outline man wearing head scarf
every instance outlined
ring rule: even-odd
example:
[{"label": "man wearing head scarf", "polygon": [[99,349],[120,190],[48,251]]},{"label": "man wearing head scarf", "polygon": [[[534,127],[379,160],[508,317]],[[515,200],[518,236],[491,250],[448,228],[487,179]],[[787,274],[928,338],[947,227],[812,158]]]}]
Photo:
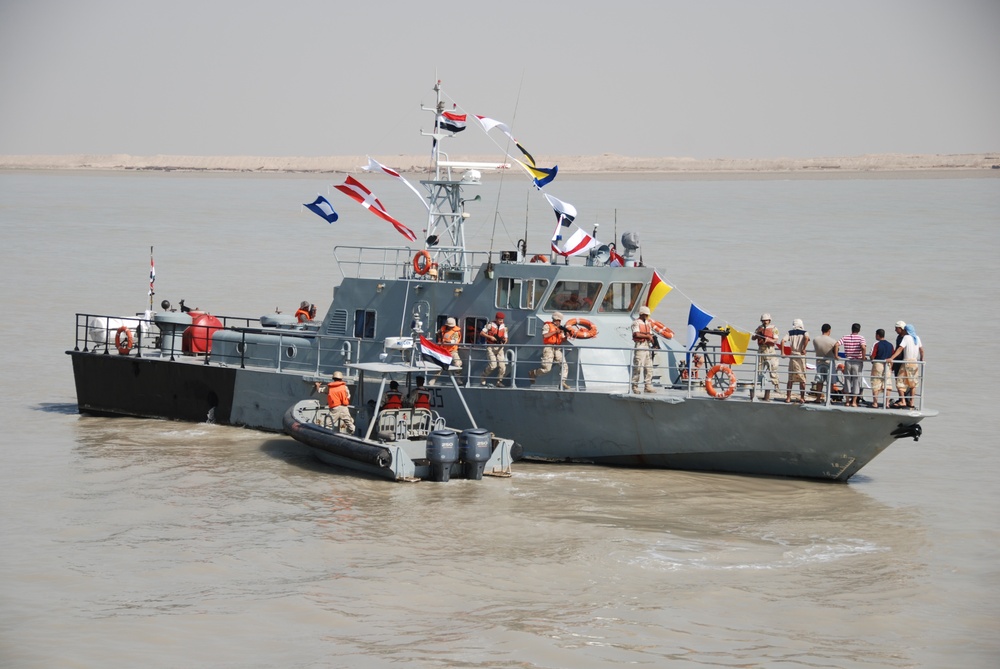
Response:
[{"label": "man wearing head scarf", "polygon": [[903,363],[900,375],[897,378],[897,389],[904,393],[904,398],[892,404],[892,408],[915,408],[914,397],[919,386],[920,370],[920,365],[924,360],[924,350],[920,339],[915,332],[915,327],[911,324],[905,324],[903,336],[899,346],[889,359],[890,361],[902,356]]},{"label": "man wearing head scarf", "polygon": [[786,389],[786,403],[790,403],[793,383],[798,382],[800,391],[798,402],[805,402],[806,369],[805,356],[810,338],[801,319],[794,319],[791,330],[784,337],[782,343],[785,353],[789,356],[788,377]]}]

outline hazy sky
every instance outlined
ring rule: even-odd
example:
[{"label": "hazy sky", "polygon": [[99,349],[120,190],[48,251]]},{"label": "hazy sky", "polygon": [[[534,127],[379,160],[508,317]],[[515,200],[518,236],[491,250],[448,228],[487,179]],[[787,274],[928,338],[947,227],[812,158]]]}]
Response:
[{"label": "hazy sky", "polygon": [[[418,104],[432,104],[435,75],[462,110],[508,122],[519,140],[538,157],[551,154],[718,157],[810,157],[886,153],[955,153],[1000,151],[1000,0],[673,1],[509,0],[498,2],[295,0],[0,0],[0,154],[128,153],[135,154],[319,156],[426,152],[428,142],[417,133],[432,124]],[[479,134],[454,152],[481,153],[493,149],[475,126],[463,135]]]}]

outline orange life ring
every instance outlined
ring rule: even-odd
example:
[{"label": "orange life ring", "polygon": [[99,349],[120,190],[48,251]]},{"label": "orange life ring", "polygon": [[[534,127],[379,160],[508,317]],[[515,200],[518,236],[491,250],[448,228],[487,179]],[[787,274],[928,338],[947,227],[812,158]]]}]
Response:
[{"label": "orange life ring", "polygon": [[115,345],[117,350],[120,355],[128,355],[133,347],[134,340],[130,329],[124,325],[118,328],[115,337]]},{"label": "orange life ring", "polygon": [[674,335],[673,331],[662,323],[654,320],[650,320],[649,323],[653,330],[659,335],[667,339],[671,339]]},{"label": "orange life ring", "polygon": [[530,263],[548,263],[548,259],[547,256],[540,254],[536,254],[531,258]]},{"label": "orange life ring", "polygon": [[[705,382],[705,387],[708,394],[714,398],[721,399],[725,399],[731,396],[735,390],[737,383],[737,378],[731,368],[728,365],[718,364],[709,370]],[[716,375],[721,375],[717,382],[721,388],[725,383],[728,375],[728,385],[723,389],[717,389],[713,383]]]},{"label": "orange life ring", "polygon": [[572,318],[566,322],[566,328],[573,328],[575,337],[581,339],[587,339],[595,337],[598,333],[597,327],[589,320],[581,318]]},{"label": "orange life ring", "polygon": [[431,256],[427,250],[421,250],[413,257],[413,267],[416,274],[422,276],[427,274],[431,267]]}]

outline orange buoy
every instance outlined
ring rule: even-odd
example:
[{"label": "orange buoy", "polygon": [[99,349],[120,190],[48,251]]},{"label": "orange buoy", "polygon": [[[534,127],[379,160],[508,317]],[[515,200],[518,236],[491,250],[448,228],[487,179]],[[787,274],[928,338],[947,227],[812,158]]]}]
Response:
[{"label": "orange buoy", "polygon": [[134,340],[130,329],[124,325],[118,328],[115,337],[115,345],[117,350],[120,355],[128,355],[133,347]]},{"label": "orange buoy", "polygon": [[725,399],[731,396],[735,390],[737,383],[737,378],[731,368],[728,365],[718,364],[709,370],[705,383],[705,387],[708,394],[714,398],[721,399]]}]

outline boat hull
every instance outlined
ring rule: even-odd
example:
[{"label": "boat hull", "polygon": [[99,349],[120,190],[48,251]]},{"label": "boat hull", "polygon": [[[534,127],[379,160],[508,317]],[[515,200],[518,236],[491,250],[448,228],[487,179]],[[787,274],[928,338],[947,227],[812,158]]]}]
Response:
[{"label": "boat hull", "polygon": [[[463,394],[476,423],[490,426],[522,445],[524,457],[530,459],[846,481],[897,439],[893,432],[914,425],[937,412],[884,410],[711,399],[664,388],[658,394],[640,395],[517,388],[466,388]],[[213,422],[277,432],[283,431],[282,418],[290,405],[315,396],[312,376],[296,373],[201,364],[198,360],[180,362],[158,357],[143,358],[71,351],[80,412]],[[450,422],[463,422],[464,410],[454,388],[435,387],[433,408]]]}]

